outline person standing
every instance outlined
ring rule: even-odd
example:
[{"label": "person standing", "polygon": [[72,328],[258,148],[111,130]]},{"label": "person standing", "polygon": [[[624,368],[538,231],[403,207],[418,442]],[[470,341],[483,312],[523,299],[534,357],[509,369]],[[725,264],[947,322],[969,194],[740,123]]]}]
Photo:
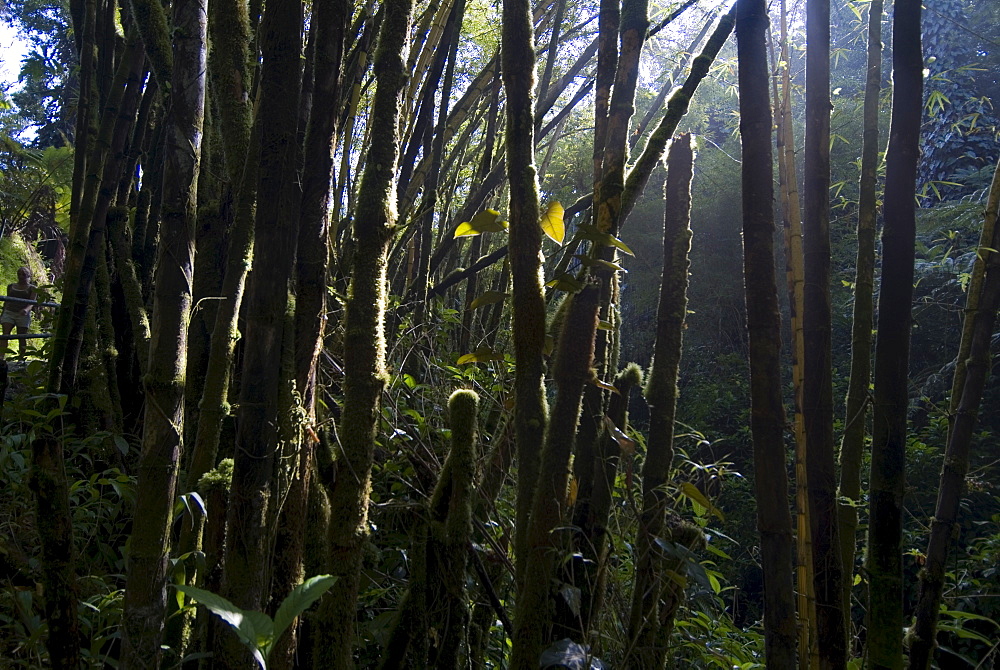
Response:
[{"label": "person standing", "polygon": [[[0,319],[4,336],[9,336],[12,330],[16,325],[18,334],[27,334],[30,328],[32,303],[6,301]],[[18,269],[18,282],[7,286],[7,296],[33,301],[37,299],[36,287],[32,283],[29,267],[23,266]],[[19,339],[19,354],[22,359],[26,356],[27,339]],[[6,343],[2,354],[6,355],[7,348]]]}]

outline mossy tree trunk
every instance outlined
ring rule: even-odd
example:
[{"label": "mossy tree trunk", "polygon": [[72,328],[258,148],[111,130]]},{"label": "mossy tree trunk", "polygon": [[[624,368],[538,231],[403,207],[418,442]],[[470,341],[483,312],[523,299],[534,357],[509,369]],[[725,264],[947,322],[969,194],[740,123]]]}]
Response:
[{"label": "mossy tree trunk", "polygon": [[902,535],[907,427],[909,358],[915,251],[915,196],[923,88],[921,32],[921,3],[917,0],[898,0],[893,9],[893,95],[888,148],[886,158],[886,183],[883,208],[882,263],[875,356],[871,480],[867,565],[869,576],[868,668],[897,670],[903,667],[902,631],[904,626],[903,611]]},{"label": "mossy tree trunk", "polygon": [[59,310],[51,346],[48,387],[51,392],[63,392],[64,363],[75,302],[88,242],[92,217],[82,213],[89,173],[96,176],[100,167],[89,166],[90,152],[96,133],[100,107],[94,82],[98,68],[97,37],[97,0],[87,0],[74,4],[73,25],[80,65],[79,79],[80,85],[77,107],[73,179],[70,214],[70,228],[63,275],[63,295],[74,297]]},{"label": "mossy tree trunk", "polygon": [[[642,470],[642,509],[636,541],[637,559],[628,631],[630,667],[654,669],[663,667],[667,651],[656,643],[661,608],[676,610],[675,592],[667,587],[668,576],[663,573],[661,549],[657,548],[657,540],[674,541],[669,535],[666,521],[670,500],[666,490],[674,455],[673,438],[684,327],[686,322],[689,255],[692,234],[690,229],[691,185],[694,157],[690,134],[683,134],[674,139],[668,152],[663,243],[663,259],[652,366],[646,383],[645,396],[650,408],[650,419],[646,458]],[[660,603],[661,595],[671,602]]]},{"label": "mossy tree trunk", "polygon": [[771,128],[765,34],[767,23],[767,11],[763,0],[738,0],[736,25],[738,52],[740,101],[740,133],[743,153],[742,176],[742,197],[745,283],[751,383],[751,430],[753,443],[757,521],[761,539],[761,556],[764,584],[764,624],[767,667],[779,670],[791,670],[796,667],[797,638],[792,568],[792,525],[789,507],[784,444],[784,416],[780,361],[780,328],[773,244],[774,227]]},{"label": "mossy tree trunk", "polygon": [[552,583],[565,538],[557,529],[568,520],[571,500],[568,491],[572,450],[579,420],[584,386],[594,378],[594,336],[597,329],[600,292],[596,285],[590,284],[570,297],[554,363],[553,378],[557,386],[556,398],[545,436],[529,519],[521,584],[517,595],[510,667],[514,670],[532,670],[537,667],[540,654],[548,643],[552,624]]},{"label": "mossy tree trunk", "polygon": [[[261,54],[260,154],[257,188],[258,203],[254,225],[253,271],[247,291],[246,332],[242,376],[248,382],[241,385],[233,476],[227,520],[226,559],[223,576],[223,594],[241,608],[262,610],[269,590],[266,567],[270,550],[271,495],[270,489],[275,457],[280,451],[280,425],[282,421],[283,343],[298,224],[296,214],[301,197],[297,166],[297,123],[302,74],[301,60],[303,7],[301,0],[277,0],[267,5],[261,23]],[[244,667],[249,658],[234,635],[226,635],[222,645],[223,662],[229,667]]]},{"label": "mossy tree trunk", "polygon": [[396,620],[383,654],[382,670],[407,667],[433,667],[445,670],[459,670],[470,650],[465,646],[470,620],[466,575],[472,530],[472,507],[475,497],[475,476],[477,453],[478,396],[474,391],[458,390],[451,395],[448,405],[451,430],[451,448],[439,475],[427,511],[427,517],[415,535],[414,560],[408,590],[401,600]]},{"label": "mossy tree trunk", "polygon": [[[142,454],[139,465],[135,518],[142,522],[135,524],[131,538],[122,632],[122,664],[128,668],[156,667],[160,654],[160,640],[167,597],[166,582],[171,522],[179,461],[182,448],[187,327],[190,311],[200,150],[204,113],[207,36],[206,6],[203,0],[183,0],[173,5],[173,39],[171,71],[157,73],[162,82],[167,75],[171,84],[165,132],[162,213],[152,317],[148,370],[145,376],[146,403]],[[154,69],[158,64],[154,55],[171,41],[164,22],[142,37]]]},{"label": "mossy tree trunk", "polygon": [[345,36],[350,18],[350,4],[344,0],[325,0],[314,4],[313,28],[316,32],[315,71],[312,109],[305,137],[302,197],[296,266],[295,365],[296,387],[310,416],[315,413],[315,373],[327,318],[327,265],[329,260],[330,194],[333,177],[333,157],[339,126]]},{"label": "mossy tree trunk", "polygon": [[382,23],[374,66],[377,83],[370,120],[373,136],[379,139],[370,145],[361,181],[353,230],[356,243],[350,288],[345,311],[344,360],[344,402],[340,423],[341,457],[338,464],[339,474],[330,494],[330,571],[340,578],[323,599],[318,617],[314,664],[316,668],[351,669],[355,632],[355,612],[359,587],[362,551],[368,536],[368,502],[381,396],[387,382],[385,364],[386,254],[395,228],[396,216],[393,180],[399,155],[399,129],[402,94],[407,75],[404,69],[412,6],[410,0],[390,0],[385,6],[386,15]]},{"label": "mossy tree trunk", "polygon": [[228,399],[235,344],[238,338],[237,323],[251,260],[256,199],[258,152],[252,150],[252,104],[250,100],[254,69],[251,58],[251,20],[247,4],[232,0],[213,0],[209,7],[209,28],[214,40],[209,60],[209,69],[220,120],[220,130],[225,155],[228,181],[234,195],[233,215],[219,304],[212,333],[193,448],[190,455],[187,488],[192,491],[201,476],[215,467],[222,424],[229,411]]},{"label": "mossy tree trunk", "polygon": [[688,110],[691,100],[698,86],[708,73],[709,69],[735,26],[735,6],[721,18],[698,56],[692,62],[690,71],[683,84],[673,92],[667,102],[666,110],[655,130],[651,133],[639,156],[626,175],[622,195],[619,219],[625,221],[646,185],[654,167],[661,159],[668,143],[681,120]]},{"label": "mossy tree trunk", "polygon": [[514,551],[518,582],[523,580],[527,566],[529,524],[548,412],[544,386],[545,303],[541,278],[541,237],[537,177],[534,162],[534,139],[533,96],[535,65],[531,11],[529,0],[505,0],[503,4],[503,27],[501,63],[502,77],[507,100],[506,159],[510,193],[509,257],[513,284],[513,333],[516,368],[514,387],[515,399],[515,435],[517,450],[518,469]]},{"label": "mossy tree trunk", "polygon": [[69,505],[69,494],[62,443],[53,436],[41,436],[31,443],[32,459],[30,486],[35,496],[35,510],[39,520],[38,531],[41,548],[41,577],[45,592],[44,612],[49,630],[46,646],[50,655],[49,659],[53,668],[74,669],[80,667],[80,631],[76,608],[79,598],[75,572],[76,554],[74,543],[73,519]]},{"label": "mossy tree trunk", "polygon": [[[307,76],[312,73],[311,90],[310,116],[305,130],[302,201],[300,211],[295,279],[294,327],[285,336],[292,339],[293,357],[291,376],[300,403],[303,426],[299,426],[297,444],[285,449],[293,452],[294,471],[278,519],[277,544],[286,547],[276,565],[270,605],[275,608],[302,580],[307,537],[312,531],[307,528],[310,489],[314,470],[314,453],[317,446],[316,374],[327,318],[327,268],[330,257],[329,236],[329,195],[332,185],[333,150],[336,144],[345,36],[350,18],[350,4],[341,0],[314,3],[310,34],[311,67],[307,69]],[[290,668],[294,665],[298,638],[297,629],[294,625],[272,653],[272,664],[277,668]]]}]

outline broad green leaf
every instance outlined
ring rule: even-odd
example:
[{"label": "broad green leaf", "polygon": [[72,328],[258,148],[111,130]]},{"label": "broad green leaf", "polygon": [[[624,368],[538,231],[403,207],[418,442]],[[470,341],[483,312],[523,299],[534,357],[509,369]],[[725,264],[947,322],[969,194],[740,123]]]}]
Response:
[{"label": "broad green leaf", "polygon": [[580,260],[583,265],[590,267],[595,266],[599,266],[607,268],[613,271],[628,272],[625,268],[618,264],[598,258],[594,258],[581,254],[577,254],[573,256]]},{"label": "broad green leaf", "polygon": [[634,252],[622,241],[616,237],[609,234],[608,237],[610,238],[608,243],[613,246],[630,256],[635,256]]},{"label": "broad green leaf", "polygon": [[469,309],[476,309],[479,307],[493,304],[502,301],[508,297],[507,293],[489,290],[485,292],[477,297],[471,304]]},{"label": "broad green leaf", "polygon": [[[196,602],[203,605],[219,617],[232,628],[242,642],[250,649],[262,669],[266,670],[266,661],[260,650],[260,639],[264,638],[269,640],[273,631],[273,624],[268,616],[258,612],[251,612],[241,609],[223,597],[206,590],[191,586],[175,584],[175,588],[182,592]],[[261,627],[265,630],[259,630],[257,626]]]},{"label": "broad green leaf", "polygon": [[943,603],[940,610],[940,616],[947,616],[956,619],[964,619],[980,621],[990,623],[995,627],[1000,628],[1000,623],[986,616],[970,612],[951,610],[946,609]]},{"label": "broad green leaf", "polygon": [[332,587],[338,578],[330,575],[321,575],[310,578],[293,589],[280,605],[275,615],[273,629],[273,640],[277,640],[292,622],[328,590]]},{"label": "broad green leaf", "polygon": [[508,226],[508,222],[499,220],[499,212],[491,209],[487,209],[475,215],[471,221],[460,223],[454,232],[454,237],[475,236],[487,232],[499,232],[505,230]]},{"label": "broad green leaf", "polygon": [[598,329],[605,330],[614,330],[614,326],[611,322],[604,320],[600,320],[598,325]]},{"label": "broad green leaf", "polygon": [[613,246],[630,256],[635,256],[633,252],[624,242],[610,234],[605,232],[599,231],[595,226],[587,224],[581,224],[578,228],[578,235],[582,238],[601,244],[608,246]]},{"label": "broad green leaf", "polygon": [[947,623],[938,623],[938,630],[948,632],[953,634],[960,638],[976,640],[987,645],[995,645],[995,641],[981,634],[963,627]]},{"label": "broad green leaf", "polygon": [[565,236],[564,209],[559,201],[552,201],[548,206],[540,221],[540,225],[542,230],[547,236],[558,244],[562,244]]},{"label": "broad green leaf", "polygon": [[571,273],[562,273],[546,283],[546,286],[558,290],[574,293],[583,289],[584,284],[577,280]]},{"label": "broad green leaf", "polygon": [[724,517],[721,511],[716,508],[698,488],[689,482],[682,482],[681,489],[684,495],[696,502],[709,511],[713,515],[717,517],[720,521],[725,521]]},{"label": "broad green leaf", "polygon": [[463,364],[477,362],[501,361],[505,359],[502,354],[494,351],[486,347],[481,347],[474,352],[463,355],[458,359],[457,364]]}]

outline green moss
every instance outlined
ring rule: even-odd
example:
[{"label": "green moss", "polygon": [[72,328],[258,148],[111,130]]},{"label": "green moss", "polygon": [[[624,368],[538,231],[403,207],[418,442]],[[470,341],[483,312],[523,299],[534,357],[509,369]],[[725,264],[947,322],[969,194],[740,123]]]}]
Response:
[{"label": "green moss", "polygon": [[616,386],[622,385],[639,386],[643,385],[644,371],[637,363],[631,362],[618,374],[615,382]]},{"label": "green moss", "polygon": [[44,262],[32,244],[25,240],[16,232],[0,239],[0,280],[5,291],[7,285],[18,281],[17,274],[18,267],[26,266],[30,269],[33,283],[37,285],[43,285],[48,283],[48,274]]},{"label": "green moss", "polygon": [[207,496],[211,491],[218,490],[228,490],[231,484],[232,479],[234,460],[227,458],[219,462],[218,466],[205,474],[199,479],[197,488],[202,494]]}]

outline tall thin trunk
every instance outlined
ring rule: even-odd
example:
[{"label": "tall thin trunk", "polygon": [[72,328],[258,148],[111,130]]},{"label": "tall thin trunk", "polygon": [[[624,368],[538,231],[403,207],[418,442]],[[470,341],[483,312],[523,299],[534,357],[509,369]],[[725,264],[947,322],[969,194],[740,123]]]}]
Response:
[{"label": "tall thin trunk", "polygon": [[688,109],[691,100],[698,86],[705,77],[719,52],[731,33],[735,24],[736,6],[722,17],[699,55],[692,63],[690,72],[681,87],[675,90],[668,100],[666,112],[660,122],[647,141],[640,155],[626,175],[619,218],[623,222],[628,216],[642,192],[655,166],[660,160],[671,137]]},{"label": "tall thin trunk", "polygon": [[877,193],[876,187],[879,152],[878,114],[881,87],[882,49],[881,29],[883,0],[873,0],[869,5],[867,70],[864,106],[864,123],[857,231],[858,241],[852,335],[850,379],[846,402],[845,425],[840,454],[840,498],[839,511],[843,573],[843,603],[846,631],[851,631],[851,601],[858,520],[857,505],[861,497],[861,475],[871,374],[872,332],[874,325],[874,281]]},{"label": "tall thin trunk", "polygon": [[[61,393],[70,393],[75,386],[77,369],[83,345],[83,332],[86,324],[90,293],[96,272],[98,252],[103,252],[103,240],[107,211],[118,184],[121,159],[119,155],[133,123],[141,82],[137,79],[142,70],[141,49],[133,33],[127,55],[121,59],[115,73],[112,91],[102,108],[97,131],[91,138],[92,146],[81,146],[81,150],[90,152],[86,162],[87,173],[77,211],[77,220],[71,232],[70,246],[64,277],[64,305],[60,310],[53,340],[49,383]],[[83,241],[82,254],[79,244],[81,236]]]},{"label": "tall thin trunk", "polygon": [[[219,303],[216,310],[199,409],[197,428],[189,455],[186,490],[194,490],[202,476],[217,466],[218,447],[223,420],[229,413],[228,396],[235,344],[238,338],[237,323],[252,251],[257,175],[257,154],[250,151],[252,128],[250,90],[254,70],[250,58],[251,32],[249,10],[246,4],[238,1],[212,0],[209,7],[209,29],[214,40],[208,66],[214,93],[213,99],[218,109],[228,180],[234,195],[233,216]],[[181,554],[195,550],[207,519],[196,510],[185,520],[178,547]],[[225,519],[225,509],[208,511],[213,519]],[[219,502],[228,501],[228,496],[217,496]]]},{"label": "tall thin trunk", "polygon": [[[610,554],[610,533],[608,526],[621,450],[620,444],[605,430],[598,443],[595,458],[592,492],[586,491],[586,483],[581,480],[576,509],[587,514],[581,514],[579,524],[586,539],[582,547],[583,555],[591,561],[584,564],[585,576],[577,581],[581,588],[581,629],[591,631],[604,605]],[[642,369],[634,363],[627,366],[615,379],[614,384],[619,393],[612,394],[608,404],[607,416],[620,430],[625,431],[628,423],[628,403],[631,389],[644,383]],[[580,505],[585,505],[590,509],[582,510]]]},{"label": "tall thin trunk", "polygon": [[552,76],[554,66],[556,59],[563,20],[565,10],[566,0],[557,0],[556,3],[555,13],[552,24],[548,46],[548,50],[545,68],[543,74],[539,87],[537,99],[546,99]]},{"label": "tall thin trunk", "polygon": [[[932,521],[925,568],[921,571],[919,594],[914,623],[909,636],[911,670],[929,670],[935,644],[937,622],[945,579],[945,567],[953,537],[957,537],[961,498],[964,491],[974,427],[979,413],[984,387],[990,372],[990,346],[1000,300],[1000,254],[996,250],[1000,241],[996,226],[1000,204],[1000,165],[997,166],[989,194],[974,274],[979,281],[970,284],[965,313],[966,323],[972,328],[964,328],[960,352],[966,352],[966,364],[961,374],[956,370],[956,383],[961,378],[960,398],[952,414],[952,424],[945,456],[936,508]],[[979,289],[976,293],[971,292],[974,285]]]},{"label": "tall thin trunk", "polygon": [[596,211],[596,198],[599,194],[599,185],[604,174],[603,162],[612,90],[618,66],[618,39],[620,24],[621,0],[601,0],[599,16],[598,57],[595,91],[595,120],[593,158],[593,173]]},{"label": "tall thin trunk", "polygon": [[316,367],[326,322],[327,264],[329,259],[330,193],[333,175],[333,157],[340,115],[338,106],[341,95],[345,35],[350,19],[350,4],[344,0],[325,0],[314,4],[313,24],[316,30],[315,85],[312,111],[306,133],[303,178],[303,190],[296,267],[296,386],[311,417],[314,413]]},{"label": "tall thin trunk", "polygon": [[780,328],[773,246],[774,230],[771,125],[765,40],[767,13],[764,0],[738,0],[736,26],[739,64],[740,130],[743,151],[742,186],[744,265],[751,382],[751,429],[753,441],[757,520],[760,533],[764,584],[764,614],[765,652],[768,667],[780,670],[795,668],[797,642],[792,567],[792,525],[789,507],[784,445],[784,416],[780,362]]},{"label": "tall thin trunk", "polygon": [[690,68],[696,55],[695,50],[702,42],[714,24],[714,11],[705,20],[701,29],[690,45],[684,55],[688,56],[686,62],[678,63],[674,70],[670,73],[656,97],[650,105],[646,113],[629,135],[629,146],[630,150],[638,143],[653,120],[660,112],[663,104],[666,100],[669,93],[675,88],[677,79],[685,69]]},{"label": "tall thin trunk", "polygon": [[[204,113],[207,30],[206,6],[204,0],[180,0],[174,4],[174,29],[170,98],[167,115],[164,154],[162,217],[153,303],[148,371],[144,377],[147,402],[144,420],[143,449],[139,467],[135,516],[143,522],[134,525],[130,546],[122,632],[123,641],[122,660],[124,668],[156,667],[160,656],[160,640],[167,597],[166,588],[170,531],[179,460],[182,448],[187,327],[190,312],[200,151]],[[154,36],[158,44],[171,38],[164,32]]]},{"label": "tall thin trunk", "polygon": [[804,353],[803,412],[808,445],[806,471],[809,489],[809,510],[812,541],[818,639],[821,668],[843,668],[846,663],[846,636],[842,602],[843,580],[838,525],[835,457],[834,453],[831,334],[829,191],[830,179],[830,23],[829,0],[809,0],[807,6],[806,119],[803,226],[805,271],[803,319]]},{"label": "tall thin trunk", "polygon": [[[298,224],[297,212],[301,197],[297,166],[297,127],[302,76],[301,59],[303,6],[301,0],[276,0],[268,4],[261,22],[260,138],[257,191],[258,203],[254,225],[253,271],[247,288],[246,333],[242,375],[248,382],[241,385],[233,477],[227,521],[226,556],[223,577],[223,593],[238,606],[251,610],[262,609],[268,589],[266,567],[269,553],[270,487],[275,456],[279,451],[280,411],[281,403],[283,341]],[[227,667],[245,667],[239,641],[231,634],[222,641]]]},{"label": "tall thin trunk", "polygon": [[444,136],[448,119],[448,112],[455,71],[455,63],[458,53],[458,45],[465,9],[465,0],[456,0],[440,48],[446,50],[447,62],[441,89],[441,99],[436,127],[433,131],[428,152],[431,157],[430,170],[425,185],[425,194],[419,241],[419,252],[416,277],[418,298],[422,304],[426,301],[430,278],[428,273],[432,244],[433,225],[441,176],[442,157],[444,152]]},{"label": "tall thin trunk", "polygon": [[340,421],[341,455],[339,473],[330,497],[330,571],[340,578],[323,600],[318,617],[315,668],[352,668],[356,609],[363,546],[368,532],[368,497],[380,409],[380,398],[388,377],[385,367],[386,254],[395,228],[394,177],[400,149],[399,128],[403,89],[406,82],[405,61],[412,6],[410,0],[388,0],[375,59],[377,83],[370,119],[371,128],[380,140],[370,145],[361,182],[353,231],[356,242],[351,285],[345,312],[344,369],[344,403]]},{"label": "tall thin trunk", "polygon": [[[776,113],[776,148],[778,156],[779,194],[785,250],[786,276],[792,343],[791,351],[794,404],[796,530],[796,590],[799,625],[799,668],[819,669],[818,639],[806,465],[807,443],[802,406],[804,339],[802,328],[804,269],[801,212],[796,171],[795,142],[791,104],[791,89],[786,7],[782,0],[780,19],[780,58],[771,60],[780,63],[780,76],[776,64],[773,84]],[[781,94],[778,87],[779,75],[781,80]]]},{"label": "tall thin trunk", "polygon": [[921,4],[919,0],[897,0],[893,11],[893,96],[888,149],[886,156],[886,181],[883,212],[882,269],[878,308],[878,328],[875,350],[872,453],[868,558],[869,594],[868,658],[866,667],[895,669],[903,668],[902,632],[903,625],[902,524],[908,399],[908,372],[914,272],[915,218],[915,190],[923,90],[921,34]]},{"label": "tall thin trunk", "polygon": [[561,554],[563,535],[557,530],[568,519],[569,503],[567,496],[572,448],[579,420],[584,386],[593,378],[594,336],[598,324],[599,288],[591,283],[578,293],[570,297],[552,372],[558,390],[544,440],[529,520],[521,584],[517,596],[510,666],[511,670],[532,670],[538,667],[539,654],[550,641],[553,605],[550,601],[551,586]]},{"label": "tall thin trunk", "polygon": [[[316,443],[316,374],[327,318],[327,271],[329,259],[329,195],[332,184],[333,155],[336,139],[345,33],[350,19],[350,4],[341,0],[314,3],[310,37],[313,59],[312,106],[305,134],[302,205],[300,215],[296,261],[296,297],[293,329],[284,336],[292,339],[294,361],[292,374],[305,416],[307,430],[299,430],[298,443],[293,449],[297,462],[278,520],[276,544],[285,548],[276,566],[271,592],[272,606],[277,606],[302,579],[305,557],[309,499]],[[294,666],[298,635],[293,626],[271,655],[274,667],[290,668]]]},{"label": "tall thin trunk", "polygon": [[513,333],[516,367],[514,386],[515,398],[515,436],[517,448],[518,471],[514,553],[519,584],[527,573],[529,521],[548,415],[544,384],[545,303],[540,274],[541,231],[539,225],[539,203],[537,179],[534,161],[534,107],[532,93],[534,88],[535,62],[530,1],[526,0],[504,0],[501,64],[503,82],[507,100],[506,157],[508,180],[510,184],[510,218],[509,253],[513,286]]},{"label": "tall thin trunk", "polygon": [[[662,275],[657,313],[653,360],[645,391],[650,408],[650,422],[646,456],[642,472],[643,504],[636,541],[637,561],[629,624],[630,658],[632,668],[662,668],[668,651],[655,643],[660,622],[661,594],[672,600],[673,592],[664,588],[669,578],[663,573],[662,558],[656,544],[658,539],[676,541],[664,534],[669,500],[665,487],[668,482],[674,454],[673,442],[675,413],[678,394],[677,384],[683,347],[683,331],[686,323],[689,256],[692,235],[690,227],[691,185],[694,158],[691,135],[685,134],[674,138],[668,153],[664,227]],[[664,603],[663,608],[677,607],[670,602]]]}]

